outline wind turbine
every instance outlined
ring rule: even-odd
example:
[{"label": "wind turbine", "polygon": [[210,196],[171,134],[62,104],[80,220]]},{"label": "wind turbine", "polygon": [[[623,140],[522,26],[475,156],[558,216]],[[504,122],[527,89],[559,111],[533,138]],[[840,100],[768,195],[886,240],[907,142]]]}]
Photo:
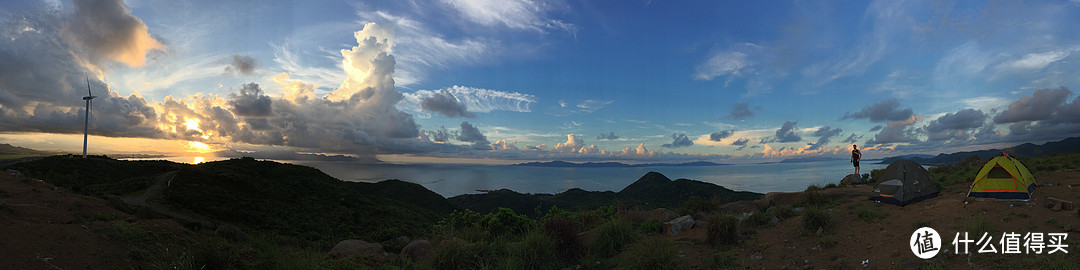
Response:
[{"label": "wind turbine", "polygon": [[88,90],[88,96],[81,98],[86,101],[86,112],[84,130],[83,154],[84,160],[87,156],[87,142],[88,128],[91,111],[92,99],[96,98],[96,96],[93,96],[90,90],[90,85],[87,76],[86,79]]}]

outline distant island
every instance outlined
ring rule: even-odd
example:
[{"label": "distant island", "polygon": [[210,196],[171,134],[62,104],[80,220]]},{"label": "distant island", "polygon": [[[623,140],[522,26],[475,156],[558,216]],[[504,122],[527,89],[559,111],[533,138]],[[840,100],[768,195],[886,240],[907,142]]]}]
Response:
[{"label": "distant island", "polygon": [[1002,149],[990,149],[986,150],[958,152],[950,154],[941,153],[936,156],[924,155],[908,155],[885,158],[878,164],[888,164],[901,159],[909,159],[923,165],[946,165],[955,164],[968,157],[977,155],[979,159],[987,160],[1004,152],[1014,156],[1040,156],[1073,153],[1080,152],[1080,137],[1072,137],[1060,141],[1052,142],[1047,142],[1041,145],[1037,145],[1030,143],[1026,143]]},{"label": "distant island", "polygon": [[544,162],[531,162],[515,164],[508,166],[535,167],[582,167],[599,168],[622,167],[682,167],[705,166],[718,166],[731,165],[711,162],[701,161],[682,163],[656,163],[630,164],[618,162],[592,162],[578,163],[555,160],[556,161]]},{"label": "distant island", "polygon": [[825,157],[822,156],[818,157],[810,157],[798,158],[794,158],[784,159],[778,163],[797,163],[812,162],[827,161],[831,161],[846,160],[845,158],[829,157]]}]

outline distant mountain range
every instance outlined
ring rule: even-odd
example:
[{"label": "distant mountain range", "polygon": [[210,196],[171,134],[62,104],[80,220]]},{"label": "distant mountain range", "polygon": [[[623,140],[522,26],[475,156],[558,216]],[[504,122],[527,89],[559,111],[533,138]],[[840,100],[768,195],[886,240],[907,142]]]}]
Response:
[{"label": "distant mountain range", "polygon": [[543,162],[531,162],[515,164],[509,166],[541,167],[666,167],[710,166],[716,166],[731,165],[729,164],[725,164],[702,161],[683,163],[656,163],[634,164],[629,164],[617,162],[593,162],[577,163],[555,160],[557,161]]},{"label": "distant mountain range", "polygon": [[536,211],[545,211],[553,206],[565,209],[588,209],[608,205],[638,205],[647,209],[655,207],[677,208],[692,196],[707,199],[717,199],[723,201],[755,200],[761,198],[764,194],[744,191],[736,191],[710,183],[694,180],[684,179],[672,180],[658,172],[649,172],[630,185],[618,192],[608,191],[587,191],[575,188],[556,194],[525,194],[506,189],[502,189],[479,194],[466,194],[446,199],[461,208],[471,209],[481,213],[493,212],[502,207],[511,209],[518,213],[536,217],[542,213]]},{"label": "distant mountain range", "polygon": [[46,155],[52,153],[45,151],[41,151],[23,147],[15,146],[8,144],[0,144],[0,155]]},{"label": "distant mountain range", "polygon": [[1004,152],[1014,156],[1039,156],[1080,152],[1080,137],[1074,137],[1055,142],[1050,142],[1040,145],[1030,143],[1026,143],[1002,149],[992,149],[977,151],[969,151],[946,154],[943,153],[936,156],[928,157],[928,155],[909,155],[886,158],[882,160],[879,164],[888,164],[901,159],[909,159],[914,161],[923,165],[945,165],[958,163],[965,158],[972,156],[978,156],[980,159],[987,160]]}]

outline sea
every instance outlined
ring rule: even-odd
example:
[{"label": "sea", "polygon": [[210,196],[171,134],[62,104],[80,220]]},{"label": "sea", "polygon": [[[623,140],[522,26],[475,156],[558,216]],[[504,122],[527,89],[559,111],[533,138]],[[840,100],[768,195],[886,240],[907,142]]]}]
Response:
[{"label": "sea", "polygon": [[[810,184],[822,186],[832,183],[837,183],[847,175],[854,172],[851,164],[845,160],[790,163],[745,164],[712,166],[603,167],[538,167],[495,165],[398,165],[394,164],[362,165],[346,162],[302,161],[283,161],[290,163],[314,167],[336,178],[347,181],[374,182],[390,179],[396,179],[419,184],[445,197],[450,197],[463,194],[472,194],[490,190],[507,189],[523,193],[547,193],[552,194],[575,188],[591,191],[620,191],[647,173],[653,171],[661,173],[673,180],[681,178],[697,180],[723,186],[736,191],[749,191],[762,193],[804,191]],[[864,160],[861,165],[860,173],[868,173],[872,170],[884,168],[888,164],[872,164],[873,160]]]},{"label": "sea", "polygon": [[[314,167],[333,177],[346,181],[365,182],[375,182],[391,179],[395,179],[419,184],[445,197],[480,193],[491,190],[508,189],[523,193],[544,193],[553,194],[576,188],[591,191],[620,191],[647,173],[653,171],[661,173],[673,180],[683,178],[712,183],[738,191],[748,191],[762,193],[804,191],[809,184],[822,186],[832,183],[837,183],[847,175],[853,173],[852,164],[845,160],[813,161],[809,162],[741,164],[710,166],[599,167],[542,167],[495,165],[423,164],[364,164],[340,161],[275,160],[281,162]],[[222,157],[165,157],[161,158],[130,158],[126,160],[146,160],[163,159],[176,162],[194,164],[226,159]],[[876,164],[877,160],[862,160],[860,173],[868,173],[872,170],[884,168],[888,164]]]}]

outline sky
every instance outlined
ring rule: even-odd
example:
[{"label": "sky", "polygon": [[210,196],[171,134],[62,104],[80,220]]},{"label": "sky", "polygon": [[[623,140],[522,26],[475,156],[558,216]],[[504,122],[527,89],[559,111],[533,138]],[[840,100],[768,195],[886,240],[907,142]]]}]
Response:
[{"label": "sky", "polygon": [[847,157],[856,143],[867,158],[962,151],[1060,140],[1080,133],[1080,48],[1080,1],[561,1],[557,0],[301,1],[16,0],[0,2],[0,142],[47,150],[79,152],[88,84],[93,96],[89,153],[197,154],[244,155],[284,159],[344,155],[365,161],[498,163],[551,160],[649,162],[708,161],[738,163],[809,157]]}]

